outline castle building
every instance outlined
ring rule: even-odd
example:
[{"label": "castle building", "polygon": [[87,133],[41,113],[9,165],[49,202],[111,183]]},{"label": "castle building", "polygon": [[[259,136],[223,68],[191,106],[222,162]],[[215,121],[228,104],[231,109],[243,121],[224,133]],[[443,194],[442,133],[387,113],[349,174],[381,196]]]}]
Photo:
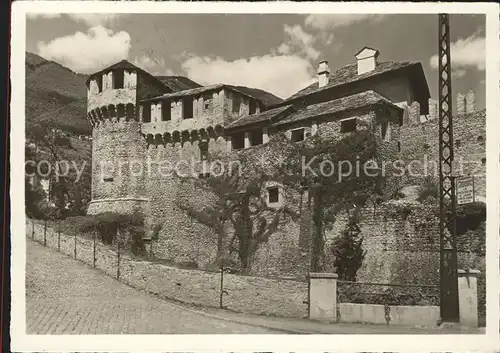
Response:
[{"label": "castle building", "polygon": [[[388,160],[420,157],[427,152],[427,143],[435,153],[437,146],[436,102],[431,99],[427,82],[421,63],[380,61],[378,50],[365,47],[354,55],[353,63],[332,72],[326,60],[319,62],[316,82],[284,100],[252,88],[223,84],[201,86],[183,77],[156,77],[126,61],[122,61],[90,76],[87,82],[88,94],[87,117],[92,127],[92,198],[87,213],[94,214],[109,211],[124,213],[140,210],[147,216],[150,225],[160,223],[164,226],[155,246],[157,256],[175,261],[195,261],[199,267],[205,267],[215,260],[217,250],[214,232],[186,215],[177,202],[181,198],[195,205],[206,205],[211,199],[195,188],[180,182],[169,174],[159,177],[162,162],[168,161],[170,165],[193,160],[200,162],[209,154],[226,153],[237,159],[240,153],[247,153],[256,157],[274,153],[266,147],[273,134],[284,133],[291,143],[297,143],[315,135],[336,139],[348,136],[359,129],[367,130],[378,139],[377,154]],[[256,274],[290,274],[297,271],[311,242],[301,220],[286,225],[257,250],[252,268]],[[268,205],[288,203],[300,209],[299,195],[289,195],[276,184],[270,183],[263,194]],[[475,153],[484,153],[484,114],[474,121],[468,120],[458,128],[465,134],[473,133],[466,128],[471,122],[477,125],[474,133],[483,138],[471,137],[475,144],[483,144]],[[459,113],[464,117],[476,116],[473,93],[461,98]],[[368,254],[368,263],[377,259],[378,251]],[[201,178],[206,177],[209,171],[201,169],[195,172]],[[371,277],[374,268],[364,269],[364,276]],[[467,143],[462,145],[463,155],[470,157],[464,147],[470,140],[467,135]],[[373,220],[367,228],[379,225]],[[388,260],[387,269],[392,266]]]}]

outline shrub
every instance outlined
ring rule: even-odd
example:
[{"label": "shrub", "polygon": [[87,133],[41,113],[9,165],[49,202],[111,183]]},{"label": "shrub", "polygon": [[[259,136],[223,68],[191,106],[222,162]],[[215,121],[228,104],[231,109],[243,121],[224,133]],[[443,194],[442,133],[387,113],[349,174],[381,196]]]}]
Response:
[{"label": "shrub", "polygon": [[54,138],[54,144],[57,146],[61,146],[69,148],[72,148],[71,142],[69,138],[65,136],[60,135],[56,135]]},{"label": "shrub", "polygon": [[437,184],[431,181],[428,181],[420,187],[419,191],[418,200],[419,202],[423,202],[429,198],[438,198],[439,196],[439,188]]},{"label": "shrub", "polygon": [[[131,215],[121,214],[110,212],[107,212],[95,215],[78,216],[67,218],[62,227],[66,228],[70,227],[82,233],[88,233],[94,231],[98,233],[103,244],[110,245],[119,240],[120,245],[131,249],[132,253],[139,255],[145,253],[145,247],[143,241],[144,231],[144,219],[143,215],[139,213],[135,213]],[[120,238],[116,237],[120,234]]]},{"label": "shrub", "polygon": [[486,221],[486,203],[476,202],[470,204],[458,205],[456,209],[456,225],[457,235],[461,235],[465,233],[470,230],[474,231],[479,228],[482,223]]},{"label": "shrub", "polygon": [[361,266],[366,253],[362,248],[363,239],[358,236],[360,230],[357,225],[357,221],[355,217],[350,219],[347,228],[343,231],[341,236],[334,240],[331,246],[330,250],[335,258],[334,263],[334,267],[336,268],[339,279],[351,281],[355,281],[357,272]]},{"label": "shrub", "polygon": [[180,268],[189,269],[199,269],[198,263],[197,263],[194,261],[186,261],[178,263],[178,265]]}]

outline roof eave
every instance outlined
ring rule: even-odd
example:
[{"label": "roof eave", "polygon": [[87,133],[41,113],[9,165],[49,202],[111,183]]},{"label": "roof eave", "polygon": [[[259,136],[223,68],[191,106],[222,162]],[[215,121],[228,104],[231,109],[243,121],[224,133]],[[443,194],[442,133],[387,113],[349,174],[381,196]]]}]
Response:
[{"label": "roof eave", "polygon": [[200,89],[204,86],[197,88],[191,89],[178,91],[168,96],[163,95],[150,98],[141,101],[141,102],[156,101],[172,98],[177,98],[190,96],[194,96],[208,92],[212,90],[226,89],[231,90],[249,98],[256,100],[263,106],[265,106],[261,99],[243,92],[231,85],[225,84],[215,84],[217,85],[206,86],[207,89],[196,93],[182,95],[181,93],[190,90]]},{"label": "roof eave", "polygon": [[131,66],[133,68],[129,68],[129,70],[134,69],[132,70],[136,70],[141,73],[150,78],[158,84],[167,89],[171,91],[173,91],[170,87],[166,86],[163,82],[153,75],[137,66],[133,64],[126,60],[122,60],[118,62],[105,68],[90,75],[89,76],[86,81],[86,86],[88,87],[90,82],[92,78],[107,71],[114,70],[113,66],[114,66],[122,62],[125,62]]},{"label": "roof eave", "polygon": [[[249,127],[254,128],[262,126],[268,126],[274,124],[274,123],[278,118],[282,116],[287,112],[294,109],[295,108],[291,105],[277,114],[269,118],[262,120],[248,123],[248,124],[239,125],[232,127],[229,126],[225,128],[226,131],[231,132],[237,132],[241,130],[248,130]],[[243,117],[238,120],[243,119],[246,117]]]},{"label": "roof eave", "polygon": [[[345,87],[345,86],[365,81],[366,80],[374,79],[380,76],[404,70],[410,70],[417,66],[421,69],[423,74],[423,70],[421,64],[418,62],[410,63],[406,66],[399,67],[392,70],[381,72],[377,74],[368,76],[363,78],[354,80],[337,85],[331,86],[327,86],[305,94],[292,98],[286,100],[269,108],[279,107],[283,105],[292,104],[302,99],[306,99],[315,94],[320,93],[326,92],[330,90],[337,89],[340,87]],[[426,87],[428,93],[429,91],[426,80],[425,79],[425,75],[423,75]],[[430,92],[429,95],[430,98]]]},{"label": "roof eave", "polygon": [[281,127],[295,123],[307,121],[313,119],[323,119],[329,116],[333,116],[344,113],[367,108],[380,106],[384,106],[389,107],[397,111],[402,113],[403,109],[397,106],[390,102],[386,102],[386,101],[381,99],[381,100],[354,107],[348,107],[337,111],[321,113],[316,115],[309,116],[301,119],[283,122],[279,121],[272,126]]}]

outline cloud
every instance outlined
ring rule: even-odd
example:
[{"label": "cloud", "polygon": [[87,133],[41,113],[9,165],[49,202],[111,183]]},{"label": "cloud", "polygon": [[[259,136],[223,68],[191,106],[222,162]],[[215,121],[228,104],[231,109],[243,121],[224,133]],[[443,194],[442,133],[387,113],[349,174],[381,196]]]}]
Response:
[{"label": "cloud", "polygon": [[224,83],[236,85],[243,85],[268,91],[282,98],[288,97],[316,81],[316,74],[312,64],[316,62],[322,53],[314,47],[319,42],[330,44],[335,40],[333,34],[323,33],[319,35],[314,35],[305,31],[301,25],[283,25],[284,39],[282,43],[275,48],[271,49],[269,54],[231,61],[218,57],[202,57],[189,54],[181,58],[182,68],[190,79],[205,85],[220,83]]},{"label": "cloud", "polygon": [[27,13],[26,14],[27,18],[32,19],[42,18],[47,19],[51,19],[60,17],[62,15],[59,13],[37,13],[29,12]]},{"label": "cloud", "polygon": [[49,19],[59,18],[63,16],[67,16],[77,22],[82,22],[91,27],[99,25],[110,25],[114,24],[118,20],[130,15],[128,14],[116,14],[112,13],[106,14],[77,13],[27,13],[27,18],[32,19],[40,18]]},{"label": "cloud", "polygon": [[[485,37],[480,36],[476,33],[466,38],[460,38],[455,42],[451,43],[450,47],[451,57],[451,65],[454,75],[458,75],[458,77],[462,77],[467,69],[475,69],[479,71],[484,71],[486,63],[486,50]],[[430,58],[430,64],[433,69],[438,69],[438,55],[436,54]]]},{"label": "cloud", "polygon": [[282,55],[268,54],[268,55],[252,57],[248,59],[240,59],[232,61],[228,61],[220,57],[200,57],[192,55],[182,63],[182,68],[186,73],[189,78],[204,85],[223,83],[246,86],[263,89],[283,98],[288,97],[299,90],[316,81],[314,70],[309,61],[296,55]]},{"label": "cloud", "polygon": [[454,69],[452,73],[455,78],[461,78],[465,76],[467,72],[466,70],[462,69]]},{"label": "cloud", "polygon": [[38,42],[38,54],[43,57],[49,60],[53,60],[77,72],[84,73],[92,73],[128,57],[131,39],[130,35],[126,31],[115,32],[100,25],[88,29],[87,33],[79,32],[54,39],[48,42]]},{"label": "cloud", "polygon": [[156,59],[150,56],[146,55],[142,55],[142,56],[134,58],[133,63],[135,65],[154,75],[174,75],[174,72],[170,69],[166,68],[166,65],[164,59]]},{"label": "cloud", "polygon": [[321,53],[313,47],[316,40],[312,34],[306,33],[300,25],[296,25],[292,26],[288,25],[284,25],[284,32],[286,37],[285,42],[280,45],[277,49],[278,53],[283,54],[288,54],[292,52],[296,52],[304,55],[307,59],[317,60]]},{"label": "cloud", "polygon": [[76,21],[85,23],[90,26],[104,25],[104,24],[108,25],[112,24],[118,20],[128,16],[128,14],[115,14],[111,13],[107,14],[96,14],[78,13],[73,14],[66,14],[70,17]]},{"label": "cloud", "polygon": [[305,22],[305,26],[319,30],[324,30],[333,29],[341,27],[345,27],[362,21],[375,23],[381,21],[388,15],[384,14],[331,14],[327,15],[323,14],[311,14],[306,17]]}]

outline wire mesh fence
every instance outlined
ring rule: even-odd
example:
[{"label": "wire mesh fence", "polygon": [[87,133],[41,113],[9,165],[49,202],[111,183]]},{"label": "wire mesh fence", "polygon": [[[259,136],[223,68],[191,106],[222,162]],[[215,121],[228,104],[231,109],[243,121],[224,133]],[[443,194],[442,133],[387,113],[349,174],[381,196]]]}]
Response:
[{"label": "wire mesh fence", "polygon": [[[125,246],[125,242],[116,241],[109,245],[104,245],[96,232],[82,233],[71,227],[62,229],[57,222],[28,219],[26,223],[26,235],[34,241],[56,250],[84,263],[93,268],[97,268],[109,275],[130,284],[137,283],[142,287],[152,287],[157,288],[158,293],[175,299],[177,295],[188,297],[191,302],[219,308],[239,309],[250,312],[281,315],[282,301],[293,302],[293,316],[305,317],[308,305],[308,282],[305,276],[247,275],[239,271],[235,272],[231,264],[222,262],[216,267],[209,269],[189,269],[156,260],[148,255],[144,257],[133,256]],[[439,306],[440,294],[439,285],[401,284],[358,282],[353,282],[338,280],[337,285],[337,303],[374,304],[389,306]],[[478,281],[478,305],[480,320],[485,321],[485,285],[483,276]],[[203,288],[196,299],[192,294],[192,286]],[[174,275],[179,277],[176,281],[169,277]],[[253,300],[257,295],[261,299]],[[190,280],[194,276],[197,280]]]},{"label": "wire mesh fence", "polygon": [[166,260],[150,258],[148,254],[141,256],[134,256],[126,246],[126,241],[115,241],[111,244],[104,244],[96,232],[81,233],[70,224],[60,224],[56,221],[44,221],[28,219],[26,223],[26,235],[34,241],[60,252],[121,281],[139,289],[143,289],[166,299],[203,306],[259,314],[294,317],[304,317],[307,312],[307,283],[303,280],[290,277],[266,277],[247,275],[235,270],[231,263],[222,263],[210,269],[186,267]]}]

